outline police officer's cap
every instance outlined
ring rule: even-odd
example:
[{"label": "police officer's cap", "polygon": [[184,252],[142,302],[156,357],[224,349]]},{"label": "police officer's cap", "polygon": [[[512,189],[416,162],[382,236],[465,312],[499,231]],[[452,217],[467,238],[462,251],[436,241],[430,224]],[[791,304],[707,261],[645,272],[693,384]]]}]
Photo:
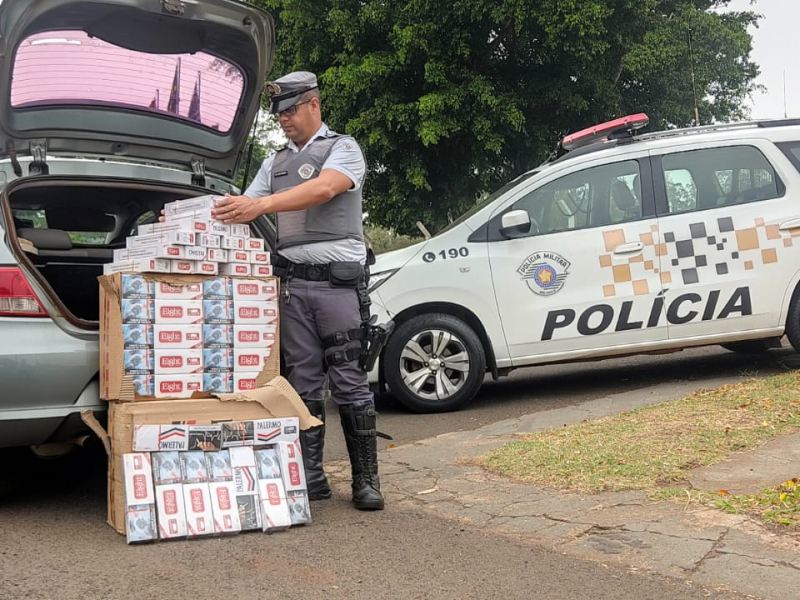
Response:
[{"label": "police officer's cap", "polygon": [[317,79],[314,73],[304,71],[298,71],[286,75],[272,82],[268,83],[267,88],[270,98],[270,114],[277,114],[295,105],[300,99],[303,94],[318,87]]}]

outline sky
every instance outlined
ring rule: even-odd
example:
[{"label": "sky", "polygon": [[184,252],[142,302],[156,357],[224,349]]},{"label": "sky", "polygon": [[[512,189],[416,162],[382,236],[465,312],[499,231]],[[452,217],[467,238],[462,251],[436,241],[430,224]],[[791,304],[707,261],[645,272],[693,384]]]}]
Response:
[{"label": "sky", "polygon": [[786,86],[786,114],[790,117],[800,117],[800,67],[797,25],[800,20],[800,0],[755,0],[732,0],[728,6],[728,10],[751,10],[762,15],[758,28],[751,28],[750,32],[753,37],[753,50],[750,58],[760,66],[761,74],[755,82],[768,87],[767,93],[756,93],[748,104],[751,108],[751,118],[756,119],[784,118],[784,71]]}]

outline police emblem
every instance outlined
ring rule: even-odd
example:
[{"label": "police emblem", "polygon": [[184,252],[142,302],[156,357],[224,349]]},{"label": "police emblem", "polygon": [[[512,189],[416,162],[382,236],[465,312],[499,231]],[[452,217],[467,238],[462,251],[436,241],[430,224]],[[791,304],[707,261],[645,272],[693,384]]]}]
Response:
[{"label": "police emblem", "polygon": [[302,179],[309,179],[314,173],[315,169],[311,164],[305,163],[298,169],[298,173]]},{"label": "police emblem", "polygon": [[541,296],[548,296],[557,293],[563,286],[569,273],[570,262],[558,254],[551,252],[537,252],[527,257],[517,270],[532,292]]}]

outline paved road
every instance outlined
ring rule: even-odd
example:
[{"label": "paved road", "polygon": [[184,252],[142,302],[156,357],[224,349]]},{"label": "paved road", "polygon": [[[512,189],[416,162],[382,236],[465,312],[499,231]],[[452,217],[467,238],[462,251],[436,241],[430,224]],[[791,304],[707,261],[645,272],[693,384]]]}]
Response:
[{"label": "paved road", "polygon": [[[254,598],[328,598],[359,599],[406,598],[415,599],[584,598],[737,598],[730,592],[698,589],[653,573],[623,571],[602,563],[583,561],[527,545],[520,539],[467,529],[462,525],[391,505],[383,513],[363,514],[353,510],[342,492],[326,503],[314,503],[314,524],[269,536],[253,533],[227,538],[131,547],[105,524],[105,460],[101,454],[82,451],[61,462],[38,463],[27,469],[4,469],[0,475],[0,594],[4,600],[39,599]],[[562,406],[659,383],[690,379],[702,386],[702,377],[727,373],[731,378],[777,372],[798,362],[793,352],[779,351],[767,359],[756,360],[714,348],[662,356],[523,370],[502,381],[488,383],[470,409],[445,415],[412,415],[387,400],[380,403],[381,428],[393,434],[399,445],[451,431],[470,430],[503,419]],[[330,458],[344,458],[339,427],[331,427]],[[0,460],[11,461],[13,453],[2,453]]]}]

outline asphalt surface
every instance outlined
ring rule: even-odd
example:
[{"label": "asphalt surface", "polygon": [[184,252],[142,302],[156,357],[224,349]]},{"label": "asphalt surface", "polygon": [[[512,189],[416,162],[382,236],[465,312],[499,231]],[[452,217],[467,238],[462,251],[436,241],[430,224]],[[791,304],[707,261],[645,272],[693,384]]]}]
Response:
[{"label": "asphalt surface", "polygon": [[[353,600],[391,598],[435,599],[488,598],[740,598],[735,591],[707,582],[701,585],[648,568],[631,567],[616,560],[584,560],[527,535],[475,523],[456,515],[427,510],[411,502],[389,500],[386,511],[369,514],[352,510],[347,497],[346,477],[336,476],[335,498],[312,506],[313,524],[272,535],[249,533],[233,537],[130,546],[106,524],[105,459],[101,452],[83,449],[64,460],[32,463],[16,452],[0,453],[4,466],[0,478],[0,599],[20,599],[259,598],[345,598]],[[797,357],[789,351],[774,351],[769,358],[755,359],[713,348],[670,355],[523,370],[500,382],[486,384],[474,404],[461,412],[438,415],[411,415],[392,401],[379,400],[380,428],[396,437],[391,443],[398,448],[445,434],[464,435],[497,422],[551,410],[561,411],[616,394],[636,395],[636,391],[656,384],[666,388],[679,383],[703,387],[704,378],[765,375],[796,367]],[[329,427],[328,459],[334,464],[345,457],[339,426]],[[396,464],[383,475],[385,483],[397,476]]]}]

